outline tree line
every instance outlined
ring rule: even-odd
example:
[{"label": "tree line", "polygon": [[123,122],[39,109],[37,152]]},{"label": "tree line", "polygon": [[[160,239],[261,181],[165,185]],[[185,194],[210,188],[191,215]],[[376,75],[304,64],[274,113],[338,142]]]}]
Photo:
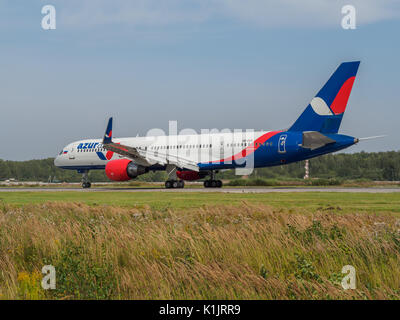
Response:
[{"label": "tree line", "polygon": [[[331,154],[312,159],[310,159],[310,178],[330,178],[353,179],[364,179],[382,181],[400,181],[400,151],[385,152],[371,153],[364,152],[349,154]],[[54,166],[52,157],[47,159],[23,161],[10,161],[0,160],[0,180],[14,179],[18,181],[65,182],[77,182],[81,181],[81,175],[75,171],[60,169]],[[250,177],[254,178],[281,179],[300,179],[304,177],[305,172],[304,165],[304,161],[296,163],[275,167],[255,169]],[[167,177],[165,172],[152,172],[138,177],[137,180],[144,181],[164,181]],[[103,170],[94,170],[90,172],[90,181],[97,182],[109,181]],[[235,174],[235,170],[228,170],[218,174],[221,179],[230,179],[239,178]]]}]

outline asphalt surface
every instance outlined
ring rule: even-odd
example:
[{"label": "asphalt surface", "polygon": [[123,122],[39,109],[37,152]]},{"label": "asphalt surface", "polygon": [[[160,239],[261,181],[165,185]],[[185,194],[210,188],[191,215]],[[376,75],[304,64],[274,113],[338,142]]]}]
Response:
[{"label": "asphalt surface", "polygon": [[209,192],[232,193],[286,193],[297,192],[326,192],[359,193],[400,193],[400,188],[334,188],[330,187],[318,188],[298,188],[294,187],[260,188],[197,188],[171,189],[167,189],[158,187],[152,188],[99,188],[93,187],[89,189],[75,188],[47,188],[35,187],[31,188],[27,187],[16,187],[12,188],[0,188],[0,192],[64,192],[68,191],[79,192],[177,192],[181,193],[194,192]]}]

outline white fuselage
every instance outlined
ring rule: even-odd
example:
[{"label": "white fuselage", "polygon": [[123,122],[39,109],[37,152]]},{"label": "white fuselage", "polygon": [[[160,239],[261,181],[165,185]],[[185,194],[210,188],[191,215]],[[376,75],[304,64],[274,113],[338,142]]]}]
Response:
[{"label": "white fuselage", "polygon": [[[124,138],[114,138],[112,142],[136,148],[140,151],[151,153],[154,157],[163,159],[177,157],[199,163],[212,162],[231,157],[247,148],[253,144],[255,140],[268,133],[268,131],[256,131],[258,132],[217,133],[190,135],[180,135]],[[113,160],[126,158],[127,157],[105,150],[100,139],[88,139],[74,142],[67,145],[56,158],[54,163],[58,167],[69,169],[99,169],[104,168],[108,161]],[[158,163],[154,160],[154,164]]]}]

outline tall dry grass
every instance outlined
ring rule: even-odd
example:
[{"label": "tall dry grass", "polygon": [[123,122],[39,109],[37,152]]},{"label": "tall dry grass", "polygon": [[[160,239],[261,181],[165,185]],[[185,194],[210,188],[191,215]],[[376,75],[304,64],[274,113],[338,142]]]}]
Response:
[{"label": "tall dry grass", "polygon": [[[90,206],[78,203],[50,203],[18,207],[3,205],[0,209],[0,298],[7,299],[233,299],[397,299],[400,295],[400,237],[397,217],[392,214],[348,213],[331,208],[322,208],[316,212],[273,208],[263,205],[244,203],[240,206],[203,207],[198,209],[154,211],[147,207],[129,208],[110,206]],[[40,269],[47,264],[55,265],[57,274],[57,289],[46,291],[40,288]],[[340,284],[342,266],[351,264],[357,270],[357,290],[343,290]]]}]

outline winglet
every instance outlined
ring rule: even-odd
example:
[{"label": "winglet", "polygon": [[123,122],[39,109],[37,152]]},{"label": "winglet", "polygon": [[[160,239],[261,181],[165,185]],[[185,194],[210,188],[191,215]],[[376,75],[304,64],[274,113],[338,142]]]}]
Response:
[{"label": "winglet", "polygon": [[112,121],[113,119],[114,118],[110,117],[108,123],[103,140],[103,144],[107,144],[112,142]]}]

